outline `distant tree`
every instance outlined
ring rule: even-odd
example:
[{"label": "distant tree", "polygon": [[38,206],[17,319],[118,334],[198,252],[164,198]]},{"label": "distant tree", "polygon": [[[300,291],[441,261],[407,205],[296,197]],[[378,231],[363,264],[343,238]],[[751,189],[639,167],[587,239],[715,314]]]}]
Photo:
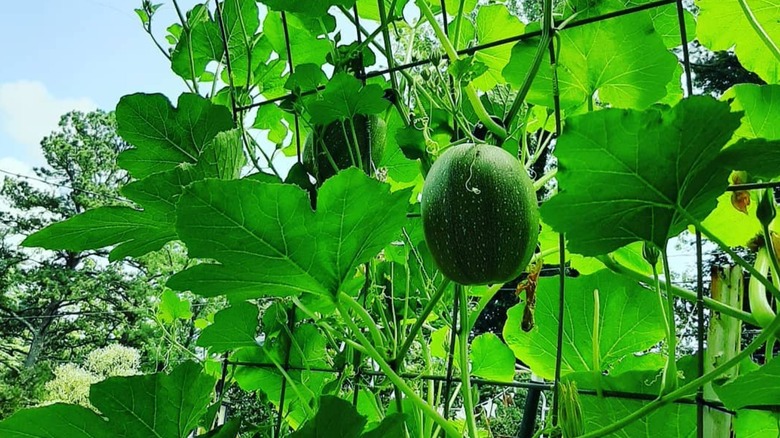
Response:
[{"label": "distant tree", "polygon": [[43,382],[49,379],[54,368],[61,363],[81,363],[91,351],[115,343],[137,348],[143,352],[145,367],[154,370],[166,367],[158,362],[176,362],[188,354],[178,350],[190,348],[196,332],[192,324],[199,315],[195,312],[190,319],[165,332],[155,317],[155,306],[163,287],[158,278],[166,278],[164,273],[186,258],[173,246],[140,261],[108,263],[107,251],[33,251],[16,247],[23,237],[53,222],[60,221],[97,206],[127,204],[117,190],[129,177],[116,164],[117,155],[129,147],[117,134],[114,115],[103,111],[88,112],[69,112],[62,117],[57,130],[42,140],[41,145],[47,165],[34,169],[37,178],[45,182],[45,186],[26,179],[6,177],[0,189],[0,288],[0,382],[0,418],[22,406],[36,403],[44,393]]},{"label": "distant tree", "polygon": [[719,96],[736,84],[748,83],[764,85],[764,81],[756,74],[747,70],[741,65],[734,52],[728,51],[713,52],[700,45],[699,41],[694,41],[691,45],[691,69],[693,73],[693,85],[705,93]]}]

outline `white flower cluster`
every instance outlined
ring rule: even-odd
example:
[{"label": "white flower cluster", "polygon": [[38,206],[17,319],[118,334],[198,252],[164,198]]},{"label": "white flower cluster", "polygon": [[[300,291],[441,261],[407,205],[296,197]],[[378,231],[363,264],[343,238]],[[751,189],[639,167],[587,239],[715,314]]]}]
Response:
[{"label": "white flower cluster", "polygon": [[84,367],[71,363],[58,366],[54,371],[55,378],[45,384],[46,393],[43,404],[50,404],[59,402],[77,404],[87,407],[91,407],[89,400],[90,385],[101,381],[108,377],[121,376],[130,376],[140,374],[140,353],[137,349],[116,344],[111,345],[92,351],[86,359]]},{"label": "white flower cluster", "polygon": [[114,344],[92,351],[87,357],[85,365],[88,370],[104,378],[116,376],[130,376],[139,374],[140,360],[140,353],[137,349],[116,344]]},{"label": "white flower cluster", "polygon": [[102,379],[96,375],[86,370],[75,364],[69,363],[57,367],[54,371],[55,378],[45,384],[46,393],[44,403],[47,404],[59,402],[77,404],[84,406],[90,406],[89,401],[89,390],[91,384],[96,383]]}]

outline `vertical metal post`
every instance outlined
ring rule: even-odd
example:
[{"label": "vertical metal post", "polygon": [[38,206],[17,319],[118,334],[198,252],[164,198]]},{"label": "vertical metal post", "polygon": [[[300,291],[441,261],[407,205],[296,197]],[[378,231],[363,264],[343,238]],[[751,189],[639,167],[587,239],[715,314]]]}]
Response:
[{"label": "vertical metal post", "polygon": [[[289,31],[286,13],[282,10],[281,16],[285,40],[288,63],[289,71],[291,76],[294,72],[294,63],[289,34]],[[296,145],[296,151],[298,164],[302,162],[301,147],[299,114],[294,113],[294,125]]]}]

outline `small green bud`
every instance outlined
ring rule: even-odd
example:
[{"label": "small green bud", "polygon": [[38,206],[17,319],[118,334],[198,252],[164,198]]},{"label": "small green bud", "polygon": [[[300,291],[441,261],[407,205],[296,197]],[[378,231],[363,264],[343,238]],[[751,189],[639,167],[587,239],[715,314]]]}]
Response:
[{"label": "small green bud", "polygon": [[642,256],[651,266],[655,266],[658,262],[660,256],[660,252],[656,245],[648,241],[644,241],[642,249]]},{"label": "small green bud", "polygon": [[758,219],[763,226],[768,227],[775,218],[776,216],[776,209],[773,190],[772,188],[767,188],[762,194],[756,210],[756,215]]}]

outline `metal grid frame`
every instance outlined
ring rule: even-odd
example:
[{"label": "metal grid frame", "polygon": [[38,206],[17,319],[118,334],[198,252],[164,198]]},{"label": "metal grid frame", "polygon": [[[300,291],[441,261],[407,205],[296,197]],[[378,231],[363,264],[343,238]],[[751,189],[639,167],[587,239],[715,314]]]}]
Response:
[{"label": "metal grid frame", "polygon": [[[658,0],[596,16],[571,21],[566,24],[566,29],[578,27],[644,11],[667,5],[676,4],[679,32],[682,46],[682,57],[685,97],[694,95],[684,16],[683,0]],[[557,423],[561,371],[563,335],[563,324],[558,324],[555,379],[548,383],[525,381],[502,382],[473,377],[469,380],[476,386],[489,386],[553,392],[553,402],[550,414],[553,424]],[[702,234],[697,230],[695,234],[696,263],[697,359],[698,377],[704,374],[705,299],[704,294],[702,245]],[[387,56],[388,68],[366,72],[364,67],[355,76],[365,84],[367,79],[389,75],[393,90],[398,91],[397,72],[434,63],[434,59],[422,59],[399,65],[395,61],[387,25],[382,25],[382,32]],[[443,417],[448,418],[451,385],[460,379],[453,379],[453,363],[456,332],[453,328],[449,346],[446,375],[429,375],[409,373],[399,373],[400,377],[410,380],[435,381],[445,383]],[[704,399],[703,389],[699,388],[694,397],[678,399],[675,404],[696,405],[697,437],[704,438],[704,407],[734,415],[722,402]],[[238,105],[235,96],[231,93],[231,101],[235,120],[239,120],[245,111],[285,100],[314,94],[325,88],[321,86],[316,89],[293,93],[244,106]],[[539,30],[456,51],[460,55],[471,55],[486,49],[527,40],[541,36],[543,30]],[[559,308],[558,321],[563,321],[566,277],[565,254],[565,239],[562,233],[559,237],[559,249],[560,259],[556,268],[550,270],[557,271],[560,279],[559,288]],[[276,369],[276,365],[228,360],[227,355],[223,358],[223,370],[219,385],[224,386],[228,366]],[[284,371],[304,371],[328,373],[339,375],[345,370],[336,368],[297,367],[289,364],[290,352],[288,347],[283,364]],[[357,405],[357,397],[361,376],[381,377],[385,374],[357,365],[353,381],[354,392],[353,405]],[[558,91],[557,76],[553,75],[553,85],[554,113],[556,125],[555,138],[560,135],[562,122]],[[282,378],[280,400],[273,436],[279,436],[284,419],[286,379]],[[612,391],[603,391],[603,396],[636,400],[655,400],[655,395]],[[290,42],[287,15],[281,11],[281,16],[286,44],[289,71],[293,73],[295,68]],[[727,191],[750,190],[780,187],[780,182],[730,185]],[[297,113],[294,119],[297,159],[301,163],[300,122]],[[353,10],[358,44],[362,41],[362,29],[356,3]],[[555,40],[551,39],[549,45],[549,60],[552,65],[556,64]],[[454,328],[459,311],[458,295],[454,294],[452,324]],[[387,22],[387,13],[383,0],[377,0],[382,24]],[[294,312],[290,311],[288,315],[288,327],[291,335],[295,327]],[[445,1],[440,0],[445,32],[447,29],[447,15]],[[226,68],[231,78],[230,54],[225,43]],[[217,17],[222,26],[220,1],[216,0]],[[585,395],[596,395],[596,391],[579,389],[579,393]],[[451,92],[455,92],[455,83],[450,79]],[[227,38],[222,27],[223,44]],[[360,359],[356,356],[354,364],[359,365]],[[408,217],[419,217],[419,214],[409,214]],[[392,0],[391,9],[396,5]]]}]

